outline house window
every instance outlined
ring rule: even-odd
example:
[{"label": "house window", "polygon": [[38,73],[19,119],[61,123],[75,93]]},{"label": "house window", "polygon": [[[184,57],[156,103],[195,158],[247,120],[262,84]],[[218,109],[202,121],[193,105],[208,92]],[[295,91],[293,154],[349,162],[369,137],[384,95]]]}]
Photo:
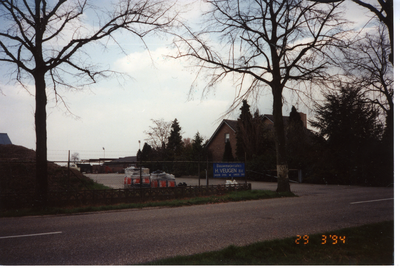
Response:
[{"label": "house window", "polygon": [[226,133],[225,136],[225,142],[226,144],[229,140],[229,133]]}]

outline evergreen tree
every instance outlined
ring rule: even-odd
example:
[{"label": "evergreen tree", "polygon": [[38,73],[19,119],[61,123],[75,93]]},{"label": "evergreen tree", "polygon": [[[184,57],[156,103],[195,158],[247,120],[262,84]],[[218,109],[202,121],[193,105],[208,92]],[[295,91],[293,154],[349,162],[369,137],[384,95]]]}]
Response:
[{"label": "evergreen tree", "polygon": [[[178,161],[182,160],[183,146],[183,142],[181,132],[181,128],[177,119],[175,118],[171,125],[170,134],[168,138],[168,142],[166,146],[165,155],[166,160],[173,161]],[[171,164],[167,164],[164,166],[164,170],[170,173],[173,173],[176,177],[180,177],[184,172],[185,168],[184,164],[180,163],[175,163]]]},{"label": "evergreen tree", "polygon": [[265,153],[267,141],[265,132],[267,131],[263,123],[263,119],[258,110],[254,113],[254,118],[250,111],[250,107],[245,99],[241,108],[240,107],[241,113],[238,119],[237,131],[236,136],[236,154],[237,158],[241,161],[250,160],[260,155]]},{"label": "evergreen tree", "polygon": [[191,146],[192,150],[192,160],[202,160],[204,156],[204,151],[203,138],[201,137],[199,132],[198,131],[195,135],[195,137],[192,142]]},{"label": "evergreen tree", "polygon": [[141,159],[143,161],[150,161],[152,156],[152,149],[150,145],[146,143],[145,143],[142,150]]},{"label": "evergreen tree", "polygon": [[182,151],[183,147],[183,144],[181,132],[181,128],[177,119],[176,119],[172,122],[170,136],[168,137],[167,150],[171,153],[176,156],[179,156]]},{"label": "evergreen tree", "polygon": [[290,113],[289,118],[287,129],[287,145],[288,161],[290,166],[296,169],[300,169],[304,168],[304,166],[306,159],[305,157],[307,149],[310,146],[307,140],[306,133],[306,129],[304,125],[300,115],[293,105]]},{"label": "evergreen tree", "polygon": [[140,149],[138,150],[136,155],[138,163],[140,161],[142,161],[142,157],[141,159],[142,155],[142,151]]},{"label": "evergreen tree", "polygon": [[226,162],[230,162],[234,161],[234,158],[232,152],[232,148],[229,140],[227,140],[226,144],[225,142],[225,147],[223,157],[223,161]]},{"label": "evergreen tree", "polygon": [[251,121],[253,117],[252,116],[250,112],[250,107],[247,103],[247,100],[243,100],[243,103],[241,109],[240,107],[241,113],[238,119],[238,126],[236,136],[236,154],[237,158],[241,161],[245,161],[246,149],[246,144],[248,144],[249,134],[251,127]]},{"label": "evergreen tree", "polygon": [[325,166],[326,176],[329,177],[328,183],[350,184],[363,184],[376,182],[379,178],[379,160],[376,158],[382,132],[382,126],[378,120],[379,114],[360,89],[347,87],[349,88],[343,88],[338,92],[325,95],[327,101],[321,105],[317,105],[316,114],[316,121],[310,121],[311,125],[319,130],[319,135],[324,138],[325,149],[322,157],[323,163],[319,164]]}]

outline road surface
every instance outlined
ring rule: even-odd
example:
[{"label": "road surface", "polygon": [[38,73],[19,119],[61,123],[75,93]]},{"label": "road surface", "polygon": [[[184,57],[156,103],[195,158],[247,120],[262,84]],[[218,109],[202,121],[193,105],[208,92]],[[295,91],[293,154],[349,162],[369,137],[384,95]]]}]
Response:
[{"label": "road surface", "polygon": [[[373,188],[349,186],[332,186],[301,184],[291,184],[292,190],[298,197],[192,206],[173,208],[136,209],[71,215],[6,218],[0,218],[0,264],[7,265],[106,265],[137,264],[177,255],[186,255],[221,249],[230,245],[244,245],[259,241],[322,232],[394,219],[393,188]],[[266,183],[266,187],[276,188],[276,184]]]}]

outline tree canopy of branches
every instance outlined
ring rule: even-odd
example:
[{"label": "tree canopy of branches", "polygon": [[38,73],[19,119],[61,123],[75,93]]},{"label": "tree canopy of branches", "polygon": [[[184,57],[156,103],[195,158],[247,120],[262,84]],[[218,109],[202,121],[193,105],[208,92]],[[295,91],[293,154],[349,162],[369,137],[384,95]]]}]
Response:
[{"label": "tree canopy of branches", "polygon": [[149,126],[150,129],[143,132],[146,134],[147,138],[145,139],[153,149],[157,150],[160,149],[165,148],[167,144],[171,126],[173,122],[167,122],[162,119],[157,120],[151,119],[152,123],[156,126]]},{"label": "tree canopy of branches", "polygon": [[342,67],[350,79],[351,84],[361,88],[366,92],[366,97],[370,102],[378,107],[382,112],[386,119],[385,137],[389,141],[393,141],[394,123],[394,87],[393,66],[389,63],[390,46],[385,28],[378,26],[378,31],[372,34],[368,33],[361,39],[342,50],[344,57]]},{"label": "tree canopy of branches", "polygon": [[[208,83],[205,90],[213,88],[219,82],[232,75],[238,86],[236,98],[231,107],[236,108],[242,100],[261,92],[266,88],[271,90],[273,95],[273,109],[278,178],[278,186],[277,191],[290,191],[283,119],[282,115],[283,95],[284,89],[295,89],[300,90],[299,83],[309,84],[324,78],[329,58],[327,54],[330,47],[344,34],[342,21],[338,15],[340,3],[322,4],[299,0],[271,0],[267,1],[257,0],[234,1],[226,0],[209,0],[210,10],[207,14],[209,19],[203,29],[198,32],[193,31],[188,28],[187,35],[178,36],[175,43],[179,51],[177,58],[188,57],[200,66],[199,73],[204,71],[208,78]],[[218,37],[221,43],[215,44],[209,40],[212,37]]]},{"label": "tree canopy of branches", "polygon": [[79,162],[80,159],[79,154],[80,153],[74,152],[71,156],[71,161],[75,163]]},{"label": "tree canopy of branches", "polygon": [[[175,19],[174,15],[170,14],[172,6],[167,6],[164,1],[154,0],[137,1],[133,0],[120,0],[112,5],[114,10],[102,10],[87,0],[66,1],[68,0],[48,1],[44,0],[24,1],[2,0],[0,4],[0,22],[2,26],[0,32],[0,63],[9,64],[16,81],[26,88],[32,79],[35,89],[36,162],[36,176],[37,180],[36,189],[37,204],[44,205],[47,201],[47,133],[46,124],[47,84],[53,89],[56,97],[60,97],[59,90],[63,87],[67,88],[71,87],[76,89],[95,82],[100,78],[110,75],[111,71],[102,69],[91,63],[84,50],[90,44],[108,39],[117,40],[113,37],[119,30],[123,29],[142,39],[150,32],[161,31],[170,26]],[[96,14],[98,20],[91,26],[90,22],[83,20],[88,13]]]},{"label": "tree canopy of branches", "polygon": [[[359,0],[351,0],[351,1],[368,10],[374,14],[386,27],[389,34],[390,48],[389,61],[394,65],[394,27],[393,0],[374,0],[372,4],[371,1]],[[311,1],[321,3],[328,3],[339,2],[343,0],[308,0]]]}]

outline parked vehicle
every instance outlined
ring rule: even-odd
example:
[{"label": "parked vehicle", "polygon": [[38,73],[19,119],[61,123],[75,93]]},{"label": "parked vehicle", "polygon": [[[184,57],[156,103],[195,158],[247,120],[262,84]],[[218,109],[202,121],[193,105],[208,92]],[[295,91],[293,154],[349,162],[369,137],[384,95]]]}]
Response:
[{"label": "parked vehicle", "polygon": [[74,169],[80,171],[80,169],[76,164],[72,164],[72,162],[69,167],[71,168],[69,169]]}]

